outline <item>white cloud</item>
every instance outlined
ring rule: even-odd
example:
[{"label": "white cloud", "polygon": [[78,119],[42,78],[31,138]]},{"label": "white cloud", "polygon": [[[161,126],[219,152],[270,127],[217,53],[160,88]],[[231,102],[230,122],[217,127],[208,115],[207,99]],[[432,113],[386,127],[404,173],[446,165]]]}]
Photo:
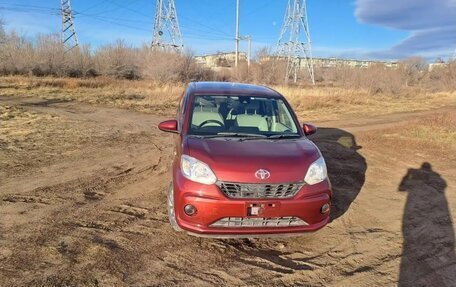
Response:
[{"label": "white cloud", "polygon": [[410,35],[401,42],[386,50],[373,52],[370,56],[382,58],[400,58],[409,56],[418,55],[430,58],[445,55],[449,56],[456,46],[456,0],[385,0],[381,1],[371,0],[357,0],[356,5],[355,15],[361,23],[372,24],[402,30],[409,31]]}]

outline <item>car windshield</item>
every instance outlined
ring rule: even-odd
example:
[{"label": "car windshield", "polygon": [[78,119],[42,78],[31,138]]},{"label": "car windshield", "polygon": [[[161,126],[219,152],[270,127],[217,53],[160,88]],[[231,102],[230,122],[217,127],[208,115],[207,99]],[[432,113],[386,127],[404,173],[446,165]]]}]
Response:
[{"label": "car windshield", "polygon": [[296,124],[286,103],[281,98],[274,98],[251,96],[196,95],[192,104],[189,130],[189,134],[203,136],[222,137],[277,138],[300,137]]}]

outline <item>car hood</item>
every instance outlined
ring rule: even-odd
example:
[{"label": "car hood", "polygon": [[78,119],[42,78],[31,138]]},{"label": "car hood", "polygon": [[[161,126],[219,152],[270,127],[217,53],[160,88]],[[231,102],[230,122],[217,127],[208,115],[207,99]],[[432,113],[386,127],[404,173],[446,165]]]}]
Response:
[{"label": "car hood", "polygon": [[[298,139],[266,140],[251,140],[241,141],[237,139],[218,138],[210,139],[206,139],[194,137],[187,137],[184,143],[184,152],[191,156],[204,162],[210,166],[219,181],[254,183],[287,183],[303,181],[308,168],[313,162],[319,158],[320,152],[312,142],[305,138]],[[270,172],[270,178],[262,180],[257,178],[255,173],[260,169],[264,169]]]}]

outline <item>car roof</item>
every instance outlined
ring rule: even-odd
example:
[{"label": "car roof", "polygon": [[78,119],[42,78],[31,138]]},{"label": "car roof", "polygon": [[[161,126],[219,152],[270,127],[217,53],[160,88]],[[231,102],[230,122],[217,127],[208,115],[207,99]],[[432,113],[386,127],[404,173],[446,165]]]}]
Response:
[{"label": "car roof", "polygon": [[276,91],[270,88],[263,86],[248,84],[228,82],[193,82],[189,84],[189,92],[192,94],[204,94],[225,95],[248,96],[260,96],[282,98],[283,96]]}]

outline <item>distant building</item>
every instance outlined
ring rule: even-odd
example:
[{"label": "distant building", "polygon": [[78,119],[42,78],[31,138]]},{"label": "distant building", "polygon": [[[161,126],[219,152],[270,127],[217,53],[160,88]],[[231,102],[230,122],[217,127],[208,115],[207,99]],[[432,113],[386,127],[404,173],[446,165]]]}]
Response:
[{"label": "distant building", "polygon": [[[313,58],[313,62],[315,67],[324,68],[347,67],[356,68],[367,68],[373,65],[383,65],[388,68],[394,69],[398,67],[398,62],[394,61],[378,61],[370,60],[348,59],[338,58],[332,57],[330,58]],[[228,53],[221,53],[206,55],[198,56],[194,57],[197,62],[209,68],[215,69],[222,68],[229,68],[234,67],[235,59],[235,52],[230,52]],[[268,61],[278,58],[274,56],[267,56],[260,59],[261,62]],[[247,61],[246,53],[242,52],[239,54],[240,62]],[[301,61],[303,69],[306,61]],[[283,57],[283,61],[287,58]]]},{"label": "distant building", "polygon": [[442,62],[435,62],[437,63],[433,63],[429,64],[428,69],[430,71],[435,70],[433,69],[438,69],[443,68],[448,66],[448,63]]},{"label": "distant building", "polygon": [[331,58],[313,58],[313,62],[315,67],[324,68],[344,67],[357,68],[367,68],[374,65],[383,65],[388,68],[394,69],[398,67],[398,63],[395,61],[379,61],[369,60],[349,59],[337,58],[333,57]]},{"label": "distant building", "polygon": [[[235,52],[230,52],[228,53],[218,53],[209,55],[195,56],[195,60],[199,63],[209,68],[229,68],[234,67],[236,55]],[[240,62],[246,62],[247,60],[246,53],[242,52],[239,53],[239,58]]]}]

